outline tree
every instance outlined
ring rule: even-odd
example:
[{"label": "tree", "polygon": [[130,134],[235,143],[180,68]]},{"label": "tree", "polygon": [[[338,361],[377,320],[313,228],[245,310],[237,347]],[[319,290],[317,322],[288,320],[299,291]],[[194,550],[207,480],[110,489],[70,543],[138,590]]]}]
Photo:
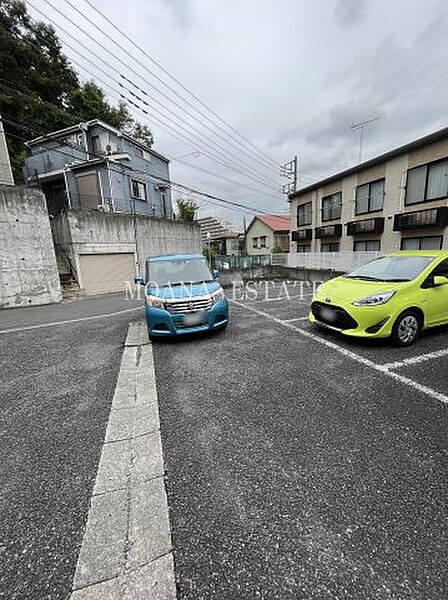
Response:
[{"label": "tree", "polygon": [[80,121],[98,118],[115,127],[131,134],[135,130],[148,141],[151,132],[148,127],[134,122],[124,102],[112,107],[106,99],[105,92],[92,81],[81,83],[77,74],[64,54],[55,29],[45,23],[35,21],[28,15],[25,3],[20,0],[0,0],[0,113],[3,117],[13,171],[16,182],[22,181],[22,166],[27,151],[21,138],[28,140],[43,134],[70,126]]},{"label": "tree", "polygon": [[179,216],[180,220],[191,222],[194,221],[195,213],[199,209],[199,205],[192,200],[181,197],[177,199],[177,203],[179,211]]},{"label": "tree", "polygon": [[153,136],[151,131],[147,125],[143,125],[137,122],[132,128],[129,134],[135,139],[142,142],[150,148],[152,147],[154,141]]}]

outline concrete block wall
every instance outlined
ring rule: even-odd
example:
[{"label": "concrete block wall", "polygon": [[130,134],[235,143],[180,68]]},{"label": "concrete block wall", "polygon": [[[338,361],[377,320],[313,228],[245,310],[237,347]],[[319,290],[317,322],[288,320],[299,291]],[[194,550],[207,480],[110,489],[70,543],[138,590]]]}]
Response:
[{"label": "concrete block wall", "polygon": [[45,197],[41,191],[29,188],[0,185],[0,308],[7,308],[60,302],[62,298],[60,284]]},{"label": "concrete block wall", "polygon": [[140,216],[135,216],[128,214],[73,209],[65,211],[53,220],[51,224],[55,243],[62,251],[65,257],[69,257],[74,275],[80,272],[79,257],[82,254],[133,252],[136,258],[136,274],[145,274],[145,260],[148,255],[167,253],[202,253],[202,245],[200,228],[198,224]]}]

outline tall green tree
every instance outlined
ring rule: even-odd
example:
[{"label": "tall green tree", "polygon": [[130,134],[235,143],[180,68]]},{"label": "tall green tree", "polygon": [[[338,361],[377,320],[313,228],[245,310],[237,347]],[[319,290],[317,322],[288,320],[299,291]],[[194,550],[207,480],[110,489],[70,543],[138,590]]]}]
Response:
[{"label": "tall green tree", "polygon": [[[132,135],[134,131],[146,143],[153,138],[148,127],[135,122],[123,101],[114,107],[107,101],[104,91],[92,81],[81,83],[78,75],[62,51],[62,47],[54,28],[42,22],[35,21],[28,15],[25,4],[20,0],[0,0],[0,113],[5,119],[4,125],[7,136],[11,161],[16,182],[22,181],[22,167],[27,150],[22,141],[15,136],[31,139],[40,133],[48,133],[71,125],[79,121],[97,118]],[[11,125],[8,121],[23,123],[30,128]]]}]

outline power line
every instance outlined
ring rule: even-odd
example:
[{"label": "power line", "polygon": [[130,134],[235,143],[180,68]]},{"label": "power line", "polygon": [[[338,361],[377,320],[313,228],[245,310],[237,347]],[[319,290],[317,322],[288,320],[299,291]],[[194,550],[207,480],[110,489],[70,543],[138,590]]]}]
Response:
[{"label": "power line", "polygon": [[[73,117],[74,124],[79,121],[82,117],[75,118],[75,116],[49,102],[43,101],[30,95],[13,88],[3,83],[4,80],[0,78],[0,86],[15,93],[30,99],[32,101],[39,104],[44,104],[52,108],[57,110],[66,116]],[[170,160],[184,164],[187,166],[223,180],[248,189],[263,195],[268,196],[266,192],[227,178],[192,164],[181,160],[182,159],[174,159],[170,158]],[[275,198],[277,196],[269,196]]]},{"label": "power line", "polygon": [[[112,56],[128,69],[135,75],[147,83],[151,87],[156,90],[159,94],[178,108],[202,125],[204,125],[203,121],[178,103],[147,79],[140,73],[130,66],[128,62],[124,62],[117,54],[115,54],[105,47],[100,41],[83,29],[69,17],[48,0],[43,1],[48,5],[72,25],[81,31],[87,37],[106,52],[108,56]],[[74,11],[85,19],[89,24],[100,32],[108,39],[113,42],[114,46],[119,48],[128,56],[133,60],[137,62],[134,56],[125,48],[110,36],[88,17],[80,12],[69,0],[64,0]],[[42,14],[57,27],[61,27],[27,0],[29,5]],[[260,158],[255,158],[243,150],[236,148],[240,152],[247,155],[251,160],[260,162]],[[160,83],[165,83],[149,69],[145,67],[145,70],[152,74]],[[235,145],[228,140],[224,140],[226,143],[235,148]],[[170,90],[177,94],[174,90],[168,86]],[[267,168],[266,164],[263,164],[263,168]],[[222,139],[222,135],[216,134]],[[198,113],[197,108],[192,106]],[[181,99],[189,105],[191,104]],[[78,39],[76,43],[80,43]]]},{"label": "power line", "polygon": [[[278,169],[278,165],[270,157],[256,146],[248,139],[235,129],[212,109],[203,102],[174,76],[157,61],[146,51],[133,40],[116,25],[93,4],[88,0],[84,1],[110,25],[128,41],[172,80],[176,83],[195,100],[217,118],[244,140],[256,151],[265,157],[265,159],[271,163]],[[167,85],[166,83],[162,81],[163,85]],[[172,91],[178,95],[173,89]]]},{"label": "power line", "polygon": [[[275,192],[277,191],[270,180],[267,179],[256,171],[239,158],[240,164],[236,164],[232,161],[230,162],[228,156],[213,146],[208,142],[201,138],[198,143],[194,138],[192,143],[206,145],[206,148],[200,148],[204,153],[220,164],[231,170],[235,170],[247,178],[251,179]],[[65,29],[58,24],[30,2],[30,6],[50,22],[61,29],[66,35],[75,40],[77,44],[81,46],[104,64],[145,94],[155,102],[158,102],[155,98],[137,86],[94,52],[89,49]],[[130,99],[123,96],[122,92],[115,89],[108,83],[92,72],[86,67],[75,60],[71,59],[73,63],[77,65],[97,80],[133,105],[145,115],[150,115],[149,111],[133,103]],[[104,70],[89,58],[84,55],[64,40],[65,45],[101,72],[105,74]],[[150,105],[124,86],[122,82],[107,74],[108,78],[115,82],[121,87],[125,89],[147,107]],[[173,122],[171,118],[167,116],[158,109],[152,106],[151,108],[169,121]],[[164,106],[164,110],[174,115],[176,119],[181,120],[178,114]],[[188,135],[189,137],[198,138],[198,134],[187,132],[179,135],[183,136]],[[251,173],[254,173],[255,177],[246,172],[241,170],[240,165],[248,167]],[[174,123],[175,126],[185,131],[185,121],[181,121],[183,124]],[[202,135],[198,129],[189,124],[190,128]],[[151,114],[151,118],[160,122],[160,119]],[[98,42],[92,38],[102,49],[108,51]],[[162,121],[166,127],[172,128],[173,127]],[[68,20],[75,25],[68,17],[64,17]],[[35,35],[41,39],[44,39],[38,34]],[[226,149],[219,145],[218,146],[227,152]],[[222,157],[223,155],[226,162],[223,162]],[[126,64],[118,58],[122,64]],[[44,1],[51,5],[47,0]]]},{"label": "power line", "polygon": [[[265,211],[254,208],[244,204],[228,200],[196,189],[178,182],[148,173],[144,171],[129,166],[125,166],[110,160],[110,165],[113,170],[122,174],[128,172],[141,174],[150,179],[162,182],[170,186],[174,186],[182,190],[186,190],[190,192],[211,200],[214,200],[230,206],[241,208],[256,213],[269,214]],[[3,116],[3,121],[13,126],[43,135],[45,134],[31,127],[27,124],[17,119],[13,120]],[[59,149],[54,148],[53,150],[69,157],[73,160],[74,156]],[[105,156],[91,152],[90,151],[89,154],[95,157],[104,160]],[[74,149],[79,150],[77,147],[64,140],[64,144]],[[25,138],[21,137],[21,141],[25,143],[29,140]],[[7,134],[19,139],[19,137],[8,132]],[[60,141],[52,140],[57,143],[62,144]],[[113,167],[119,167],[115,170]]]}]

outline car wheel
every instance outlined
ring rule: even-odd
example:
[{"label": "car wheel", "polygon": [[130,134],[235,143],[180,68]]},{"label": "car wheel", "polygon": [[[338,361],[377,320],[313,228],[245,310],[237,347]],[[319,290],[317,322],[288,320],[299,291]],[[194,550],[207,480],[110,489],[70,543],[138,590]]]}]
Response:
[{"label": "car wheel", "polygon": [[409,346],[415,341],[419,334],[421,328],[421,324],[419,316],[415,311],[409,310],[400,315],[395,322],[392,332],[392,339],[395,345],[402,347]]}]

